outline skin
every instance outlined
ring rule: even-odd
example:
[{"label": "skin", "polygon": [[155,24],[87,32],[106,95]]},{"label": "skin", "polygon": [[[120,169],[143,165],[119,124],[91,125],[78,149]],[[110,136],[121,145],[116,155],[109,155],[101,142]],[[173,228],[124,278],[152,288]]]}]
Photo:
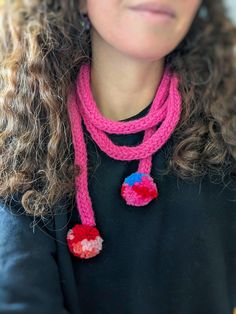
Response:
[{"label": "skin", "polygon": [[102,115],[109,119],[117,121],[128,118],[138,113],[146,107],[153,99],[162,77],[164,69],[164,60],[165,56],[175,49],[185,36],[190,28],[194,18],[202,2],[201,0],[190,0],[192,1],[180,0],[171,1],[165,0],[151,0],[154,2],[171,6],[175,13],[175,17],[167,22],[159,21],[148,18],[134,11],[129,9],[129,6],[149,2],[147,0],[80,0],[80,11],[88,15],[91,25],[92,56],[91,71],[91,87],[94,99]]}]

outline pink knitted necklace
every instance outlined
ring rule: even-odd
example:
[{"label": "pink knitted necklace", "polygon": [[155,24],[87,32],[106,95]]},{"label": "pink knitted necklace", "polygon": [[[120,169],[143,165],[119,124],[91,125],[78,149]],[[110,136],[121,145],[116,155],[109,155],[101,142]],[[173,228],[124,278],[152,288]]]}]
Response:
[{"label": "pink knitted necklace", "polygon": [[[66,237],[69,250],[75,256],[86,259],[96,256],[102,249],[103,240],[98,229],[97,229],[91,200],[88,189],[87,152],[82,126],[82,120],[91,136],[101,150],[114,159],[124,161],[139,160],[138,170],[127,177],[121,185],[120,195],[128,205],[135,206],[143,206],[148,204],[152,200],[158,197],[159,193],[156,184],[150,174],[152,163],[152,155],[165,144],[173,132],[180,118],[181,110],[181,97],[178,88],[178,79],[176,74],[170,72],[166,67],[159,86],[157,90],[149,111],[144,117],[132,121],[113,121],[103,116],[100,112],[95,102],[92,94],[90,82],[91,65],[88,63],[82,65],[79,71],[76,82],[76,87],[70,94],[68,100],[68,109],[71,126],[75,157],[74,163],[80,167],[80,174],[75,178],[77,211],[81,219],[82,224],[77,224],[69,230]],[[142,143],[136,146],[117,146],[110,140],[106,133],[121,134],[129,134],[141,131],[145,131]]]}]

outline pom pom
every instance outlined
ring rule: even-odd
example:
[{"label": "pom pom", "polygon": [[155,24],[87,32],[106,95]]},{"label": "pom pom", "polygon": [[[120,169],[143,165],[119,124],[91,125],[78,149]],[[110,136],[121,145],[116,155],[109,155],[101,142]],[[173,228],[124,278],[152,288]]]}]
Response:
[{"label": "pom pom", "polygon": [[87,259],[95,256],[101,252],[103,239],[101,237],[99,232],[97,228],[92,226],[80,224],[76,224],[73,228],[68,231],[67,236],[67,241],[70,252],[75,256],[85,259]]},{"label": "pom pom", "polygon": [[125,178],[121,188],[121,195],[125,200],[128,205],[139,206],[143,206],[147,204],[152,200],[158,197],[158,193],[156,185],[153,180],[153,179],[149,174],[145,173],[136,172]]}]

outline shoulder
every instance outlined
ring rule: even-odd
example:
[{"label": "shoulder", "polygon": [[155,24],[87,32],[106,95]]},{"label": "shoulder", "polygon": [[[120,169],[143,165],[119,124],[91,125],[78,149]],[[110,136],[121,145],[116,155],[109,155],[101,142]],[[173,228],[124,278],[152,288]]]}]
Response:
[{"label": "shoulder", "polygon": [[228,203],[234,202],[235,206],[235,211],[236,209],[236,175],[232,174],[225,174],[224,177],[219,177],[221,176],[211,174],[210,176],[205,176],[203,180],[201,182],[204,189],[204,191],[208,196],[210,200],[219,202],[221,201],[230,202]]},{"label": "shoulder", "polygon": [[11,204],[7,204],[0,200],[0,279],[0,313],[12,314],[13,307],[18,314],[33,314],[66,313],[63,304],[63,298],[56,255],[56,245],[55,240],[43,227],[38,224],[32,216],[26,215],[23,208],[18,201],[12,199]]},{"label": "shoulder", "polygon": [[[38,250],[43,249],[44,251],[48,250],[55,251],[55,246],[53,234],[48,232],[48,228],[44,226],[43,222],[36,217],[27,214],[24,210],[19,199],[12,197],[10,202],[6,203],[0,198],[0,249],[8,250],[12,247],[18,250],[29,248],[31,247],[33,242],[38,248]],[[52,218],[49,222],[52,224]]]}]

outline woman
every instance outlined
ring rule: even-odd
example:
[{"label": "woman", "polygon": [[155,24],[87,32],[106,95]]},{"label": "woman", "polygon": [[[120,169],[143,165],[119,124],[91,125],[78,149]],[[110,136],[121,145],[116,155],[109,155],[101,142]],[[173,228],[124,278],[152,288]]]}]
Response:
[{"label": "woman", "polygon": [[44,313],[90,313],[165,314],[175,313],[232,314],[236,303],[236,249],[235,162],[236,158],[235,105],[235,28],[226,15],[223,1],[205,0],[165,2],[153,1],[152,6],[146,2],[114,0],[60,1],[17,0],[6,2],[3,8],[1,34],[1,126],[0,193],[2,200],[0,219],[0,313]]}]

